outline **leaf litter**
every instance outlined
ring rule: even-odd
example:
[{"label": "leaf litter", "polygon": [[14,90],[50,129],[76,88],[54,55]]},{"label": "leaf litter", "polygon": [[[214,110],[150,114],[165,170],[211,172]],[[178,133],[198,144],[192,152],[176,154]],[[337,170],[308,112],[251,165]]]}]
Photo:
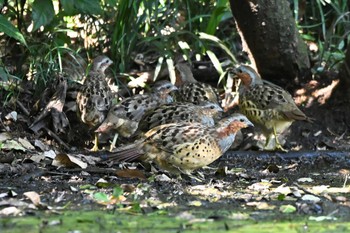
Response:
[{"label": "leaf litter", "polygon": [[[272,153],[245,151],[239,152],[231,151],[207,168],[199,170],[206,177],[202,182],[185,176],[179,177],[171,175],[146,164],[132,163],[111,166],[99,163],[100,157],[90,153],[61,153],[53,149],[44,142],[37,139],[33,140],[28,136],[15,137],[6,132],[0,134],[1,144],[10,142],[8,147],[2,147],[1,156],[12,152],[11,162],[0,163],[0,182],[4,185],[0,186],[0,215],[4,217],[39,215],[44,211],[48,215],[58,214],[62,215],[73,210],[84,210],[88,205],[92,210],[114,211],[133,216],[144,215],[150,217],[154,215],[177,216],[179,220],[187,222],[185,228],[192,227],[196,224],[230,220],[251,221],[283,221],[293,218],[309,222],[340,222],[350,220],[350,187],[347,181],[348,174],[347,169],[350,155],[335,156],[327,151],[319,156],[296,156],[292,153],[281,154],[277,152]],[[52,226],[63,224],[52,219]],[[12,145],[12,141],[18,143]]]}]

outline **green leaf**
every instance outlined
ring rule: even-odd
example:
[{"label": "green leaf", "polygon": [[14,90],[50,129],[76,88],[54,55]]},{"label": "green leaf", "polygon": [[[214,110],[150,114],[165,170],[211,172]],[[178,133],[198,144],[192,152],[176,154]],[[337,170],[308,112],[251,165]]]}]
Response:
[{"label": "green leaf", "polygon": [[8,75],[4,68],[2,67],[0,67],[0,80],[3,81],[8,81]]},{"label": "green leaf", "polygon": [[217,7],[212,14],[206,29],[206,33],[213,35],[215,33],[216,29],[220,22],[223,14],[224,14],[227,8],[225,7]]},{"label": "green leaf", "polygon": [[282,207],[281,205],[279,209],[280,211],[281,212],[286,214],[288,213],[292,213],[296,212],[296,207],[292,205],[282,205]]},{"label": "green leaf", "polygon": [[169,73],[169,75],[171,83],[173,83],[173,85],[176,81],[176,76],[174,62],[172,58],[167,58],[166,61]]},{"label": "green leaf", "polygon": [[164,57],[159,57],[158,62],[156,66],[156,67],[153,80],[154,81],[156,80],[161,70],[162,65],[164,60]]},{"label": "green leaf", "polygon": [[208,50],[206,52],[209,57],[215,68],[218,72],[221,75],[223,72],[222,66],[221,66],[220,62],[217,57],[212,51]]},{"label": "green leaf", "polygon": [[33,9],[32,18],[34,22],[34,23],[33,32],[42,26],[45,26],[49,24],[53,19],[55,14],[53,5],[52,1],[44,0],[35,0],[33,4]]},{"label": "green leaf", "polygon": [[106,193],[96,192],[98,193],[96,193],[93,195],[94,199],[100,202],[109,202],[109,198]]},{"label": "green leaf", "polygon": [[99,0],[74,0],[74,4],[76,8],[79,12],[85,13],[93,15],[94,14],[99,15],[97,14],[102,14],[102,9]]},{"label": "green leaf", "polygon": [[221,48],[230,56],[231,60],[233,63],[237,63],[237,60],[230,50],[218,37],[211,35],[210,35],[206,33],[200,32],[199,34],[199,38],[202,39],[211,41],[218,45]]},{"label": "green leaf", "polygon": [[113,192],[112,196],[116,198],[117,198],[123,195],[124,191],[123,190],[120,186],[116,186],[113,190]]},{"label": "green leaf", "polygon": [[75,12],[74,1],[70,0],[63,0],[59,1],[61,2],[64,12],[65,15],[70,15],[70,16],[74,15]]},{"label": "green leaf", "polygon": [[4,16],[0,15],[0,31],[4,32],[7,35],[17,40],[24,45],[27,46],[26,42],[23,35],[22,35],[18,29],[7,20]]},{"label": "green leaf", "polygon": [[141,209],[140,203],[134,203],[133,202],[132,207],[130,210],[131,212],[138,213],[142,212],[142,207]]},{"label": "green leaf", "polygon": [[281,201],[285,200],[286,196],[285,194],[279,194],[277,198],[277,200]]},{"label": "green leaf", "polygon": [[227,68],[223,73],[222,72],[219,78],[218,83],[219,85],[224,78],[225,78],[228,73],[228,72]]}]

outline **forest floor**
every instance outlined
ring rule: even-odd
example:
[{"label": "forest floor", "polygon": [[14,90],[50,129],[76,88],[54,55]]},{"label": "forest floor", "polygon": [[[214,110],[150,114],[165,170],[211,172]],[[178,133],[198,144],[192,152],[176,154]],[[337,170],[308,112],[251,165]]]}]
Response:
[{"label": "forest floor", "polygon": [[[85,150],[91,146],[83,143],[89,138],[84,134],[74,135],[68,144],[76,149],[68,154],[49,134],[35,134],[28,129],[28,117],[19,109],[9,104],[1,110],[0,155],[0,217],[0,232],[17,232],[13,229],[25,229],[31,233],[64,225],[70,218],[76,221],[67,227],[72,231],[82,229],[75,224],[82,223],[92,228],[83,232],[92,232],[97,228],[106,230],[105,222],[112,223],[114,231],[119,228],[127,231],[152,232],[156,229],[172,232],[209,230],[218,232],[233,229],[243,229],[245,224],[268,223],[273,225],[266,225],[266,232],[279,231],[275,224],[279,222],[292,222],[298,219],[298,224],[284,226],[297,232],[348,232],[350,226],[345,222],[350,221],[350,187],[348,179],[350,172],[350,138],[349,125],[350,105],[339,103],[316,105],[302,109],[306,114],[314,119],[314,123],[295,122],[284,136],[289,153],[257,151],[251,131],[243,131],[245,141],[235,149],[231,150],[207,168],[199,170],[206,178],[200,181],[186,177],[175,177],[148,165],[133,163],[111,166],[97,162],[102,152],[95,155]],[[328,225],[321,229],[311,228],[315,222],[340,223],[331,231]],[[15,220],[10,216],[34,216],[36,223],[24,222],[22,218]],[[17,100],[30,107],[27,95],[19,95]],[[18,112],[17,120],[6,117],[12,110]],[[112,219],[101,221],[103,212],[113,216]],[[147,216],[153,224],[145,223],[137,218]],[[92,211],[103,211],[85,218],[85,214]],[[162,227],[154,225],[154,221],[163,221]],[[165,216],[173,225],[165,225]],[[46,216],[52,216],[60,221],[51,220]],[[265,232],[262,228],[257,228],[257,232]],[[4,106],[4,98],[0,106]],[[214,227],[215,222],[221,224]]]}]

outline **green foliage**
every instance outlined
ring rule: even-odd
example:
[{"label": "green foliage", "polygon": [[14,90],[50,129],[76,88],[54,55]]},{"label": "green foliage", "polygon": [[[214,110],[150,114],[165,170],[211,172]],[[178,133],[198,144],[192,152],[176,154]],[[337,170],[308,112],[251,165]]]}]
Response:
[{"label": "green foliage", "polygon": [[32,16],[34,23],[34,27],[33,29],[34,31],[38,29],[42,26],[45,26],[49,24],[53,19],[55,14],[53,5],[52,1],[42,0],[36,0],[33,2],[32,11]]},{"label": "green foliage", "polygon": [[228,5],[227,7],[228,1],[224,0],[219,0],[214,8],[213,12],[211,14],[209,22],[205,32],[208,34],[214,35],[216,31],[216,29],[224,16],[228,14],[231,15],[231,10],[230,12]]},{"label": "green foliage", "polygon": [[[90,58],[101,51],[108,51],[117,69],[121,73],[128,72],[132,63],[132,54],[139,53],[157,53],[166,63],[172,77],[175,75],[173,71],[176,63],[175,57],[180,53],[187,57],[191,54],[199,54],[203,56],[208,56],[216,63],[215,67],[220,70],[220,66],[214,52],[208,52],[214,47],[223,48],[225,52],[229,51],[224,42],[219,39],[210,41],[200,38],[200,33],[204,32],[214,37],[221,21],[231,17],[228,0],[213,2],[202,0],[147,1],[137,0],[126,1],[122,0],[108,0],[104,1],[92,0],[34,0],[32,4],[28,1],[24,1],[7,4],[9,8],[0,19],[0,26],[8,30],[3,30],[6,35],[14,38],[25,44],[26,40],[30,40],[28,58],[36,76],[34,80],[43,79],[46,84],[45,76],[51,77],[51,71],[60,71],[62,66],[61,59],[64,48],[79,50],[84,46]],[[18,21],[17,28],[10,23],[10,16]],[[32,25],[26,20],[29,15],[32,19]],[[162,65],[160,61],[157,68],[159,72]],[[26,32],[27,28],[33,28]],[[232,58],[232,54],[228,54]]]},{"label": "green foliage", "polygon": [[[197,59],[210,59],[216,69],[222,74],[220,57],[228,57],[233,63],[237,62],[235,56],[241,49],[239,39],[234,27],[228,0],[211,1],[207,0],[174,0],[170,1],[162,0],[155,1],[133,0],[128,1],[120,0],[42,0],[6,1],[0,0],[2,11],[0,18],[0,38],[4,45],[11,37],[21,43],[21,51],[23,55],[23,62],[30,65],[31,72],[34,76],[33,80],[40,86],[45,86],[54,73],[62,71],[62,59],[67,52],[83,51],[89,59],[102,52],[110,56],[114,62],[115,70],[119,73],[128,73],[131,67],[134,54],[141,53],[146,56],[150,54],[157,54],[159,58],[155,74],[159,73],[162,67],[167,66],[171,78],[175,77],[174,68],[179,57],[187,59],[191,56],[195,55]],[[319,58],[315,65],[317,69],[326,69],[336,65],[344,59],[346,45],[349,38],[349,29],[350,15],[347,1],[339,0],[332,1],[326,0],[306,1],[292,0],[295,18],[302,32],[302,36],[304,40],[313,42],[317,45]],[[29,74],[14,74],[20,78]]]},{"label": "green foliage", "polygon": [[350,31],[350,9],[347,1],[339,0],[332,1],[328,0],[305,1],[293,0],[294,8],[294,12],[295,18],[299,26],[299,28],[303,30],[302,34],[302,38],[307,41],[311,41],[317,44],[319,59],[316,64],[316,69],[321,70],[328,69],[334,66],[338,66],[340,61],[342,61],[345,57],[346,43],[350,41],[349,35]]},{"label": "green foliage", "polygon": [[24,45],[27,46],[27,45],[26,41],[24,37],[16,27],[4,17],[5,16],[0,15],[0,31],[4,32],[7,35],[17,40]]},{"label": "green foliage", "polygon": [[116,198],[118,198],[123,195],[124,191],[123,190],[120,186],[115,186],[117,187],[114,187],[112,196]]},{"label": "green foliage", "polygon": [[93,196],[96,201],[106,203],[110,201],[110,198],[109,197],[106,193],[98,192],[93,195]]}]

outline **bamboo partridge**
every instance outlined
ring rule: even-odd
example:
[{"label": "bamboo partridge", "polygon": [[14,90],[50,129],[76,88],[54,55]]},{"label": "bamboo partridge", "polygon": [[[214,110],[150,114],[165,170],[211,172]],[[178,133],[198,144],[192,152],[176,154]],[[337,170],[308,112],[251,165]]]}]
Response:
[{"label": "bamboo partridge", "polygon": [[191,69],[187,63],[181,62],[176,65],[177,74],[177,80],[175,84],[179,87],[179,95],[178,100],[185,102],[189,102],[198,105],[202,102],[211,102],[219,105],[219,95],[217,89],[206,83],[200,82],[196,80],[193,76]]},{"label": "bamboo partridge", "polygon": [[253,125],[244,115],[237,113],[229,117],[221,120],[214,127],[209,127],[197,122],[192,123],[188,122],[172,123],[158,126],[148,131],[143,138],[130,145],[125,146],[109,157],[109,160],[120,161],[132,161],[138,158],[145,161],[154,161],[160,168],[175,174],[185,174],[189,175],[193,171],[208,165],[224,154],[230,147],[234,141],[236,133],[241,129]]},{"label": "bamboo partridge", "polygon": [[164,124],[180,122],[198,122],[204,125],[209,126],[214,126],[216,120],[222,117],[221,116],[223,111],[221,107],[214,103],[208,102],[201,103],[201,105],[195,105],[191,103],[173,102],[174,103],[164,104],[159,106],[147,112],[143,117],[140,122],[138,130],[142,132],[146,132],[152,128]]},{"label": "bamboo partridge", "polygon": [[[93,61],[92,67],[85,79],[83,83],[82,89],[78,92],[77,99],[77,113],[83,123],[87,124],[91,128],[95,128],[104,121],[109,110],[111,106],[112,96],[111,91],[105,78],[105,71],[113,62],[107,57],[102,55],[95,58]],[[94,151],[98,151],[98,138],[95,133],[95,143],[92,149]]]},{"label": "bamboo partridge", "polygon": [[266,150],[274,150],[279,149],[285,151],[278,139],[279,134],[283,132],[296,120],[311,121],[297,106],[289,93],[280,87],[266,80],[262,80],[260,76],[252,67],[245,65],[241,65],[234,71],[236,76],[241,80],[242,84],[239,90],[240,101],[239,105],[242,113],[246,115],[254,124],[260,126],[266,138],[266,142],[264,148]]},{"label": "bamboo partridge", "polygon": [[[135,132],[141,119],[145,112],[161,104],[169,103],[173,101],[173,100],[169,93],[178,89],[167,80],[163,80],[159,81],[154,85],[151,93],[139,94],[126,98],[111,108],[106,118],[96,131],[102,133],[106,133],[112,130],[116,131],[120,136],[127,138],[131,137]],[[115,143],[116,137],[114,141]]]}]

